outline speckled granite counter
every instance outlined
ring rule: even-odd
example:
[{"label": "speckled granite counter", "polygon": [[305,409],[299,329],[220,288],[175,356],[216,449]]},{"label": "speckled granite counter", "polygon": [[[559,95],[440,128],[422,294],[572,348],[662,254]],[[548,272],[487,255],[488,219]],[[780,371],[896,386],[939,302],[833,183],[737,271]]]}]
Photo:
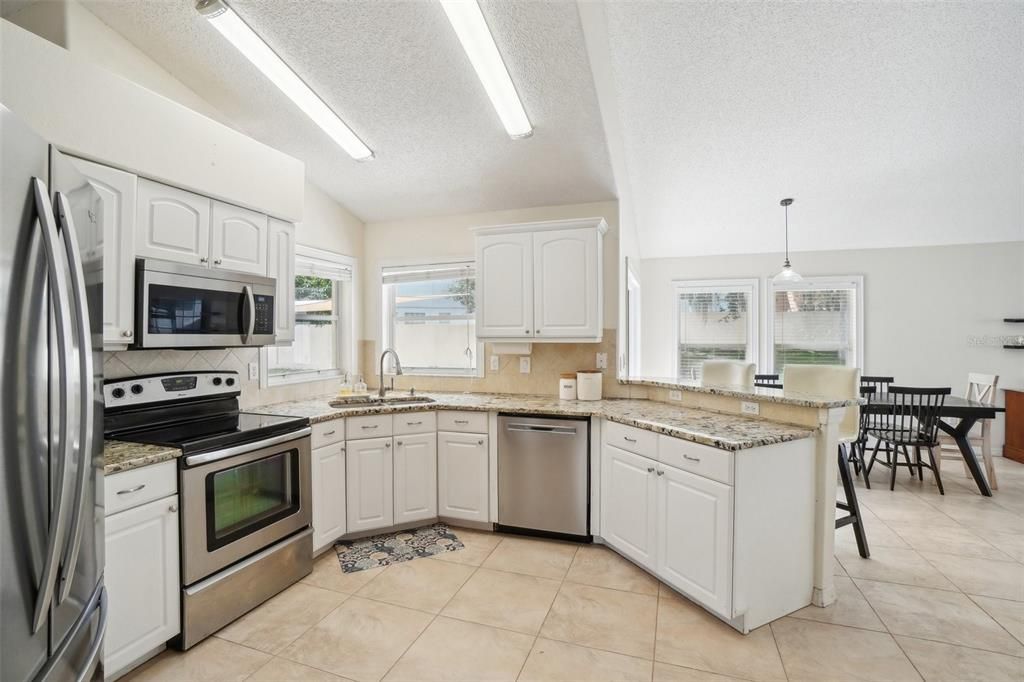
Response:
[{"label": "speckled granite counter", "polygon": [[689,382],[669,377],[633,377],[619,380],[623,384],[649,386],[717,395],[736,398],[785,404],[803,407],[824,408],[832,408],[843,407],[866,403],[864,399],[837,399],[781,389],[761,388],[749,388],[741,386],[705,386],[695,382]]},{"label": "speckled granite counter", "polygon": [[170,460],[179,457],[181,453],[180,449],[171,447],[134,443],[112,440],[106,440],[104,444],[104,474],[108,475]]},{"label": "speckled granite counter", "polygon": [[514,413],[602,417],[620,423],[727,450],[738,450],[812,437],[814,430],[769,421],[676,406],[654,401],[623,399],[610,399],[599,401],[564,401],[552,396],[466,393],[453,394],[425,393],[437,402],[402,405],[368,405],[340,408],[331,407],[328,403],[329,396],[262,406],[250,411],[272,414],[307,417],[313,423],[354,416],[448,409]]}]

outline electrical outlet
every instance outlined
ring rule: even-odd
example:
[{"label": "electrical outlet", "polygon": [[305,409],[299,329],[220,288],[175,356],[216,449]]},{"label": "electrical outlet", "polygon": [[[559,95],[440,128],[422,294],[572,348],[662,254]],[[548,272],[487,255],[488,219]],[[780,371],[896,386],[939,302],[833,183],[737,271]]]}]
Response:
[{"label": "electrical outlet", "polygon": [[525,374],[529,374],[531,370],[531,361],[530,357],[519,357],[519,367],[520,373]]},{"label": "electrical outlet", "polygon": [[607,369],[608,365],[608,353],[596,353],[596,369]]},{"label": "electrical outlet", "polygon": [[495,372],[499,370],[499,356],[495,355],[491,355],[489,360],[490,370]]},{"label": "electrical outlet", "polygon": [[743,414],[754,415],[759,415],[759,403],[755,402],[741,401],[741,411]]},{"label": "electrical outlet", "polygon": [[248,379],[254,381],[259,379],[259,367],[258,362],[249,362],[248,365]]},{"label": "electrical outlet", "polygon": [[675,401],[682,401],[682,392],[677,390],[669,390],[669,399]]}]

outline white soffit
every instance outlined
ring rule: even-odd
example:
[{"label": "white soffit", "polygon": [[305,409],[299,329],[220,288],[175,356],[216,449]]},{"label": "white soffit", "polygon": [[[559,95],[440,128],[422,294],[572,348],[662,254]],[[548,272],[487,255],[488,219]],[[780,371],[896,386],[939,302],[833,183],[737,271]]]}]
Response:
[{"label": "white soffit", "polygon": [[304,79],[378,156],[374,161],[356,164],[193,10],[192,0],[84,0],[84,5],[220,111],[242,131],[305,162],[309,178],[366,222],[615,199],[615,191],[577,9],[574,2],[482,1],[480,5],[536,131],[529,140],[511,140],[505,132],[439,4],[425,1],[229,0],[232,7]]},{"label": "white soffit", "polygon": [[782,197],[796,197],[790,216],[791,251],[1024,240],[1024,2],[783,3],[717,2],[606,2],[607,44],[642,255],[648,257],[782,251],[783,241]]}]

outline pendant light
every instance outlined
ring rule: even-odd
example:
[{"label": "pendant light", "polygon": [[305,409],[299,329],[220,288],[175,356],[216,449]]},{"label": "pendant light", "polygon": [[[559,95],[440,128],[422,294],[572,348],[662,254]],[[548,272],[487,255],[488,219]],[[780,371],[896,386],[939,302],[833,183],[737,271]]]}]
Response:
[{"label": "pendant light", "polygon": [[788,208],[795,200],[791,198],[784,198],[779,202],[785,211],[785,259],[783,269],[773,277],[773,282],[778,283],[785,283],[800,282],[802,278],[792,267],[790,263],[788,251]]}]

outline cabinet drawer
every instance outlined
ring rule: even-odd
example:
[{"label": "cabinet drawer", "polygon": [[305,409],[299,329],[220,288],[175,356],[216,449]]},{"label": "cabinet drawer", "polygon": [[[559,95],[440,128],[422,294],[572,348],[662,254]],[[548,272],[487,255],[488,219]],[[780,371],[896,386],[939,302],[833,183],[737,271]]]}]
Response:
[{"label": "cabinet drawer", "polygon": [[439,431],[463,432],[484,434],[488,433],[488,412],[450,411],[440,411],[437,417],[437,427]]},{"label": "cabinet drawer", "polygon": [[660,434],[658,446],[658,460],[668,465],[729,485],[733,485],[733,452],[711,447]]},{"label": "cabinet drawer", "polygon": [[311,448],[314,449],[335,443],[344,441],[346,436],[345,429],[345,421],[342,419],[336,419],[325,422],[312,424],[311,442]]},{"label": "cabinet drawer", "polygon": [[393,431],[394,435],[407,435],[434,432],[437,430],[437,416],[435,412],[413,412],[409,413],[398,413],[393,415]]},{"label": "cabinet drawer", "polygon": [[349,440],[384,437],[392,435],[392,415],[386,414],[384,415],[373,415],[348,418],[346,422],[346,436]]},{"label": "cabinet drawer", "polygon": [[657,457],[658,433],[606,420],[604,424],[604,442],[621,449],[653,459]]},{"label": "cabinet drawer", "polygon": [[171,460],[160,463],[106,476],[104,481],[105,517],[109,515],[171,495],[177,495],[177,460]]}]

